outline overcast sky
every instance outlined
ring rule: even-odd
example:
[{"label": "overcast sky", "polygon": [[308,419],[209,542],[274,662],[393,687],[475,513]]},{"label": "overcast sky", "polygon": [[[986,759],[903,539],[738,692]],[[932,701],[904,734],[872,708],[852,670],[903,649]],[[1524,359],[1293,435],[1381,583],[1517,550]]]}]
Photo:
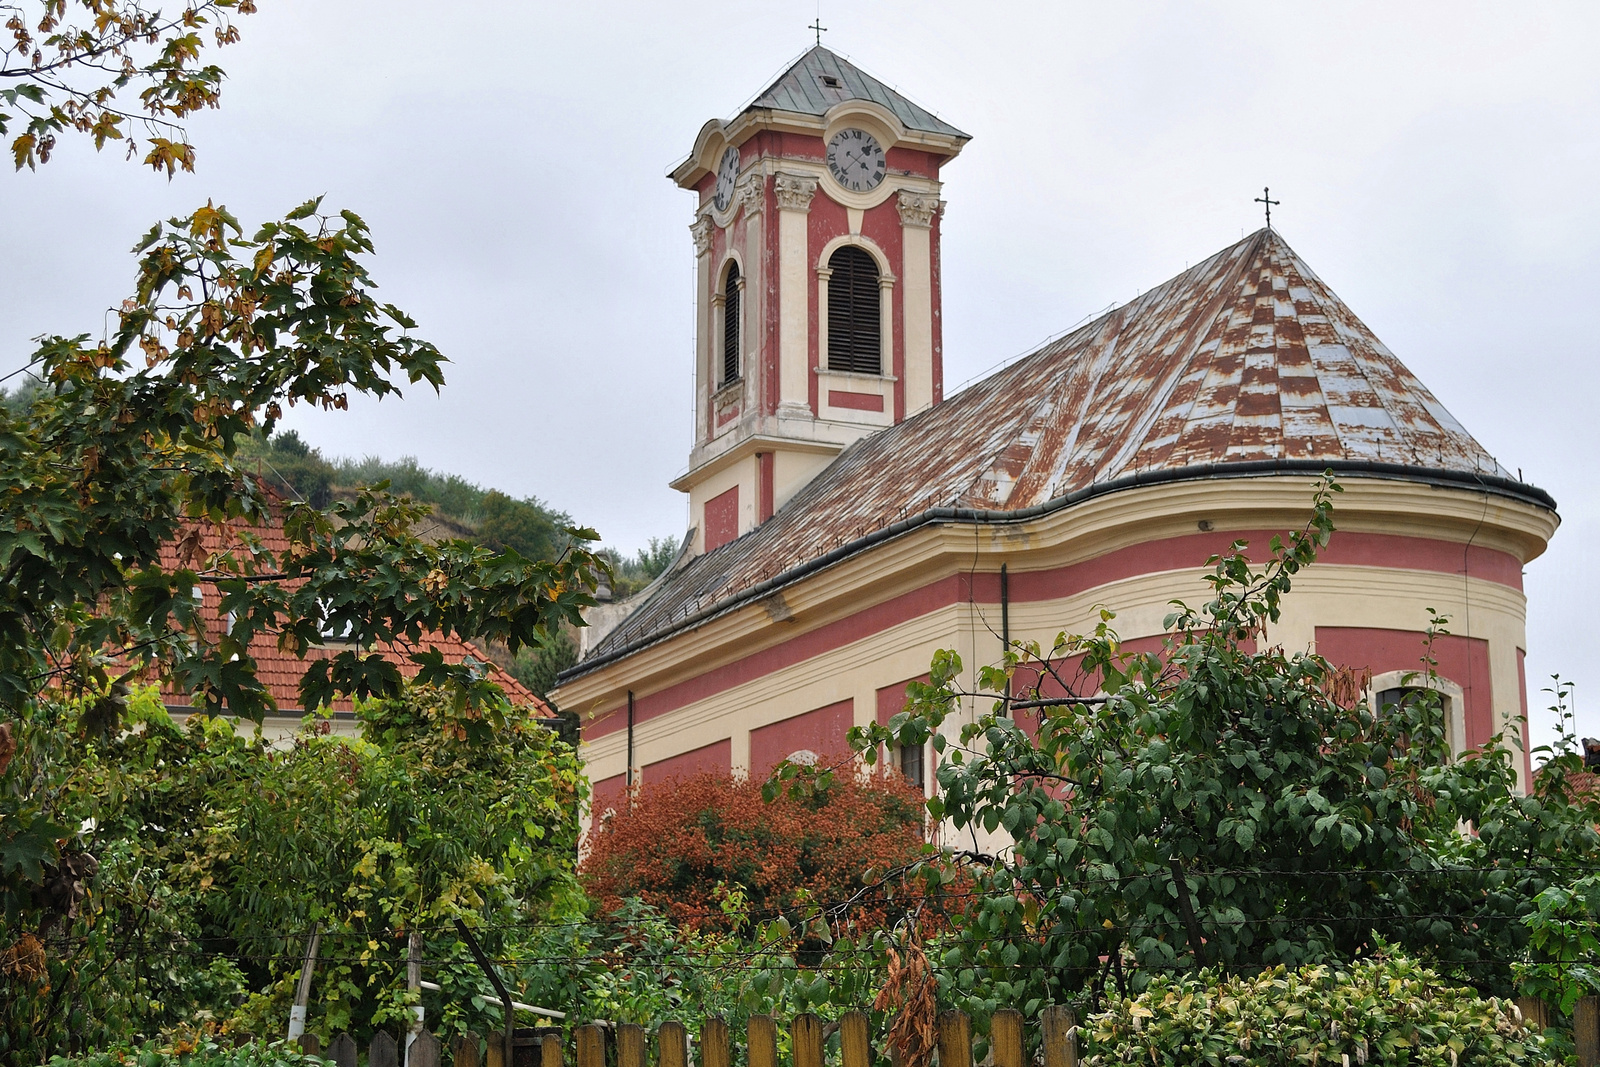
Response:
[{"label": "overcast sky", "polygon": [[[946,393],[1113,303],[1124,302],[1259,226],[1261,186],[1271,185],[1281,234],[1505,466],[1556,496],[1564,522],[1548,553],[1527,568],[1530,702],[1553,671],[1579,681],[1580,728],[1600,734],[1600,671],[1588,635],[1600,592],[1592,551],[1600,542],[1597,298],[1600,280],[1600,4],[1304,4],[824,3],[825,43],[975,138],[945,173],[944,290]],[[261,13],[241,20],[244,41],[219,55],[230,76],[221,108],[190,124],[199,171],[170,181],[69,139],[40,172],[0,176],[0,374],[24,363],[37,334],[96,332],[132,282],[131,246],[153,221],[214,199],[254,225],[316,194],[364,216],[375,232],[374,277],[451,360],[445,389],[329,414],[294,413],[288,422],[327,454],[400,456],[563,509],[624,550],[685,529],[686,499],[666,486],[687,460],[692,406],[692,198],[665,178],[708,117],[729,117],[809,45],[816,0],[739,4],[259,0]]]}]

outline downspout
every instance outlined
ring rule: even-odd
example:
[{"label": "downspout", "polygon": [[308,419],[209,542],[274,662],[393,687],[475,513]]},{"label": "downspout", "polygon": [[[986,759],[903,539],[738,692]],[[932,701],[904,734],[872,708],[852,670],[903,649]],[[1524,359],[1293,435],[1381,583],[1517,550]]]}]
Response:
[{"label": "downspout", "polygon": [[[1002,562],[999,575],[1000,586],[1001,628],[1002,632],[1003,654],[1010,652],[1009,607],[1009,581],[1007,564]],[[1011,683],[1009,673],[1006,678],[1004,692],[1006,714],[1009,716],[1011,695]]]},{"label": "downspout", "polygon": [[625,784],[630,791],[634,783],[634,745],[635,701],[634,692],[630,689],[627,694],[627,714],[626,769]]}]

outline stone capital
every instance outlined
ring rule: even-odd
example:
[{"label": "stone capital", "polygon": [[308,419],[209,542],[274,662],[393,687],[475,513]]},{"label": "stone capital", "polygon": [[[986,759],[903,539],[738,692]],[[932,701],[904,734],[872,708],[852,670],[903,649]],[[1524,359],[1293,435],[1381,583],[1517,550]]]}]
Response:
[{"label": "stone capital", "polygon": [[748,216],[759,213],[763,207],[764,176],[758,172],[745,175],[738,183],[735,190],[735,202],[741,205]]},{"label": "stone capital", "polygon": [[780,172],[775,177],[774,187],[779,210],[807,212],[818,186],[817,180],[808,176],[789,174]]},{"label": "stone capital", "polygon": [[698,256],[707,254],[710,248],[713,223],[709,217],[703,215],[698,217],[691,223],[690,228],[696,254]]},{"label": "stone capital", "polygon": [[898,195],[897,207],[904,227],[928,228],[941,211],[943,204],[937,196],[901,191]]}]

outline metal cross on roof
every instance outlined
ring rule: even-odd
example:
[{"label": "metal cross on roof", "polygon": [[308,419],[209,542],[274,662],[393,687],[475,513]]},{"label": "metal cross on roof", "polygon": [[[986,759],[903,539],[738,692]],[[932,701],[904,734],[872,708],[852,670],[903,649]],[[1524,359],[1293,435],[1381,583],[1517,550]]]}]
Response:
[{"label": "metal cross on roof", "polygon": [[1280,204],[1280,202],[1270,198],[1270,192],[1268,187],[1264,187],[1263,192],[1263,197],[1255,198],[1253,202],[1262,202],[1265,206],[1266,222],[1266,226],[1270,231],[1271,225],[1270,210],[1272,206]]},{"label": "metal cross on roof", "polygon": [[816,35],[816,44],[820,47],[821,39],[821,33],[826,32],[828,28],[820,25],[820,14],[813,24],[810,24],[806,27],[814,30]]}]

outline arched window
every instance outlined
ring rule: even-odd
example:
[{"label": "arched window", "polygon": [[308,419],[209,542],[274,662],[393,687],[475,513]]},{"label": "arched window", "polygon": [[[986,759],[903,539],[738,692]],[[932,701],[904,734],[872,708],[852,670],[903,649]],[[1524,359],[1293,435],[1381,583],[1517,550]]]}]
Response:
[{"label": "arched window", "polygon": [[879,272],[875,259],[859,246],[846,245],[837,249],[829,259],[827,353],[828,370],[878,375],[882,373]]},{"label": "arched window", "polygon": [[725,384],[736,380],[740,373],[740,272],[737,262],[731,262],[728,267],[724,289],[722,330],[723,336],[722,371],[721,383]]}]

